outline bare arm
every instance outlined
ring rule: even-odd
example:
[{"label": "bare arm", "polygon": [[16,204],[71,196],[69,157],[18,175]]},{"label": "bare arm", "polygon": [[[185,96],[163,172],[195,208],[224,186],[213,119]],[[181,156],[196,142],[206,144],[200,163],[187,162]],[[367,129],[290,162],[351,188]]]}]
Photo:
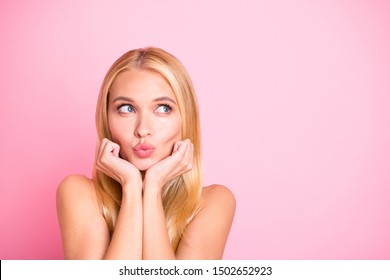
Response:
[{"label": "bare arm", "polygon": [[142,260],[142,200],[141,191],[134,188],[134,186],[123,188],[128,190],[122,193],[122,202],[114,232],[109,246],[105,255],[104,259],[129,259]]},{"label": "bare arm", "polygon": [[[82,176],[71,176],[65,179],[60,185],[57,192],[57,209],[65,256],[66,259],[216,259],[222,258],[225,245],[231,226],[235,210],[235,202],[233,194],[226,188],[222,186],[215,186],[204,189],[202,196],[202,208],[187,227],[182,238],[176,253],[172,250],[167,231],[161,197],[161,188],[165,181],[184,173],[192,168],[192,146],[188,143],[175,148],[175,157],[164,160],[148,170],[143,184],[139,174],[129,172],[127,162],[115,159],[118,151],[109,146],[102,147],[100,155],[106,155],[98,159],[97,167],[104,172],[121,183],[123,192],[121,209],[118,216],[115,230],[111,240],[106,223],[98,206],[94,185],[92,181]],[[119,174],[132,174],[132,180]]]},{"label": "bare arm", "polygon": [[120,158],[119,155],[120,146],[117,144],[104,138],[100,144],[98,155],[96,159],[96,168],[120,183],[122,187],[122,201],[115,228],[111,241],[104,258],[107,259],[142,259],[142,233],[143,229],[142,220],[142,181],[141,174],[138,169],[129,162]]},{"label": "bare arm", "polygon": [[144,213],[143,254],[143,259],[221,259],[232,223],[235,211],[235,200],[233,194],[225,187],[216,185],[203,190],[201,202],[202,208],[187,227],[181,240],[176,253],[172,250],[168,235],[162,203],[161,194],[161,188],[166,181],[157,179],[160,178],[170,179],[178,174],[182,174],[192,169],[193,145],[187,140],[180,143],[174,150],[172,156],[160,162],[160,163],[148,170],[144,182],[143,209]]},{"label": "bare arm", "polygon": [[108,228],[99,208],[93,182],[83,176],[71,176],[61,183],[57,192],[57,200],[58,218],[60,225],[63,243],[65,258],[70,259],[142,259],[142,185],[141,174],[134,166],[118,157],[119,151],[119,146],[105,138],[101,143],[96,161],[96,168],[120,182],[122,186],[122,203],[117,219],[114,233],[110,241]]},{"label": "bare arm", "polygon": [[143,184],[143,204],[144,218],[143,247],[143,259],[175,259],[176,257],[169,240],[165,216],[163,209],[162,198],[162,188],[166,182],[192,169],[193,153],[193,144],[188,140],[183,141],[178,141],[175,145],[174,150],[172,155],[153,166],[146,172],[145,178]]},{"label": "bare arm", "polygon": [[57,191],[57,209],[58,219],[61,231],[64,254],[65,259],[142,259],[142,204],[141,197],[136,197],[137,193],[123,196],[122,205],[117,221],[116,228],[112,240],[110,240],[108,228],[99,208],[93,183],[90,179],[77,175],[73,175],[66,178],[60,185]]},{"label": "bare arm", "polygon": [[162,204],[161,193],[158,189],[147,186],[150,188],[145,188],[143,200],[144,222],[143,245],[143,259],[175,259],[175,255],[170,243]]},{"label": "bare arm", "polygon": [[[119,259],[130,258],[137,258],[141,255],[131,256],[131,252],[140,252],[133,246],[142,246],[142,242],[137,241],[143,237],[131,234],[141,231],[129,230],[132,226],[126,227],[127,224],[131,224],[131,218],[120,214],[118,218],[116,231],[110,244],[108,229],[97,205],[95,191],[92,181],[82,176],[73,175],[65,179],[60,185],[57,192],[57,212],[62,235],[64,253],[66,259],[94,259],[115,258]],[[145,258],[184,259],[218,259],[222,258],[225,245],[231,226],[235,210],[235,202],[233,194],[223,186],[213,186],[204,189],[202,197],[202,208],[186,229],[175,256],[169,242],[161,204],[159,205],[158,196],[156,201],[149,200],[152,206],[144,215],[145,226],[144,243]],[[120,212],[124,213],[125,205]],[[145,217],[151,217],[148,221]],[[131,211],[129,207],[126,212]]]}]

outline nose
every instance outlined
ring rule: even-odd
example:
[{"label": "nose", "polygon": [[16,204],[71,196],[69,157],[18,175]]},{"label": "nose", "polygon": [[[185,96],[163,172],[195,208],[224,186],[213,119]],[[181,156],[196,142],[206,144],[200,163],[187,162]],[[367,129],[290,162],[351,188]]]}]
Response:
[{"label": "nose", "polygon": [[152,133],[152,125],[151,121],[149,117],[144,115],[140,115],[137,121],[137,124],[134,132],[136,137],[140,138],[144,138]]}]

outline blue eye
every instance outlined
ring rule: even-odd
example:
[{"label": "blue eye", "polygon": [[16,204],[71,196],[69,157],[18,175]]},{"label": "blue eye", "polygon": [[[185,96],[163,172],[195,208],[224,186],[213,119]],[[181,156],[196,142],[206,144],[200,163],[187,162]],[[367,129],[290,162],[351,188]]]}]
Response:
[{"label": "blue eye", "polygon": [[157,113],[168,113],[172,111],[172,107],[170,105],[166,104],[162,104],[158,105],[158,106],[156,110]]},{"label": "blue eye", "polygon": [[128,104],[123,104],[125,105],[120,105],[118,108],[118,112],[123,113],[131,113],[135,112],[134,108],[133,106]]}]

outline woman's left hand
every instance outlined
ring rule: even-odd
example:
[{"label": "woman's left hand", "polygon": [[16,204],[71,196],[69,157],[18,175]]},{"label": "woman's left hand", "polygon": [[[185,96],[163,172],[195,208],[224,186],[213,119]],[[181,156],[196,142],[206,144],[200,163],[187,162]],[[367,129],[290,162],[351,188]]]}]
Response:
[{"label": "woman's left hand", "polygon": [[145,176],[145,181],[148,185],[151,184],[158,187],[159,191],[168,181],[173,179],[191,170],[193,166],[193,157],[194,147],[190,140],[186,139],[187,140],[176,142],[173,151],[171,155],[159,162],[154,165],[147,170]]}]

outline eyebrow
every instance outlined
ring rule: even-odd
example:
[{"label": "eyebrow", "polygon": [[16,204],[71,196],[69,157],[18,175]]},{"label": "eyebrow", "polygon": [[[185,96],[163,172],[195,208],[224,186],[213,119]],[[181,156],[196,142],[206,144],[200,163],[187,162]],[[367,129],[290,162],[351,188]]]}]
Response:
[{"label": "eyebrow", "polygon": [[172,99],[168,97],[161,97],[154,100],[155,101],[167,101],[172,103],[176,105],[176,102]]},{"label": "eyebrow", "polygon": [[[120,101],[133,102],[134,104],[134,100],[130,98],[122,96],[120,96],[116,98],[111,102],[114,103]],[[167,101],[172,103],[176,105],[176,102],[172,99],[168,97],[160,97],[153,100],[154,102],[158,101],[156,102],[163,101]]]}]

